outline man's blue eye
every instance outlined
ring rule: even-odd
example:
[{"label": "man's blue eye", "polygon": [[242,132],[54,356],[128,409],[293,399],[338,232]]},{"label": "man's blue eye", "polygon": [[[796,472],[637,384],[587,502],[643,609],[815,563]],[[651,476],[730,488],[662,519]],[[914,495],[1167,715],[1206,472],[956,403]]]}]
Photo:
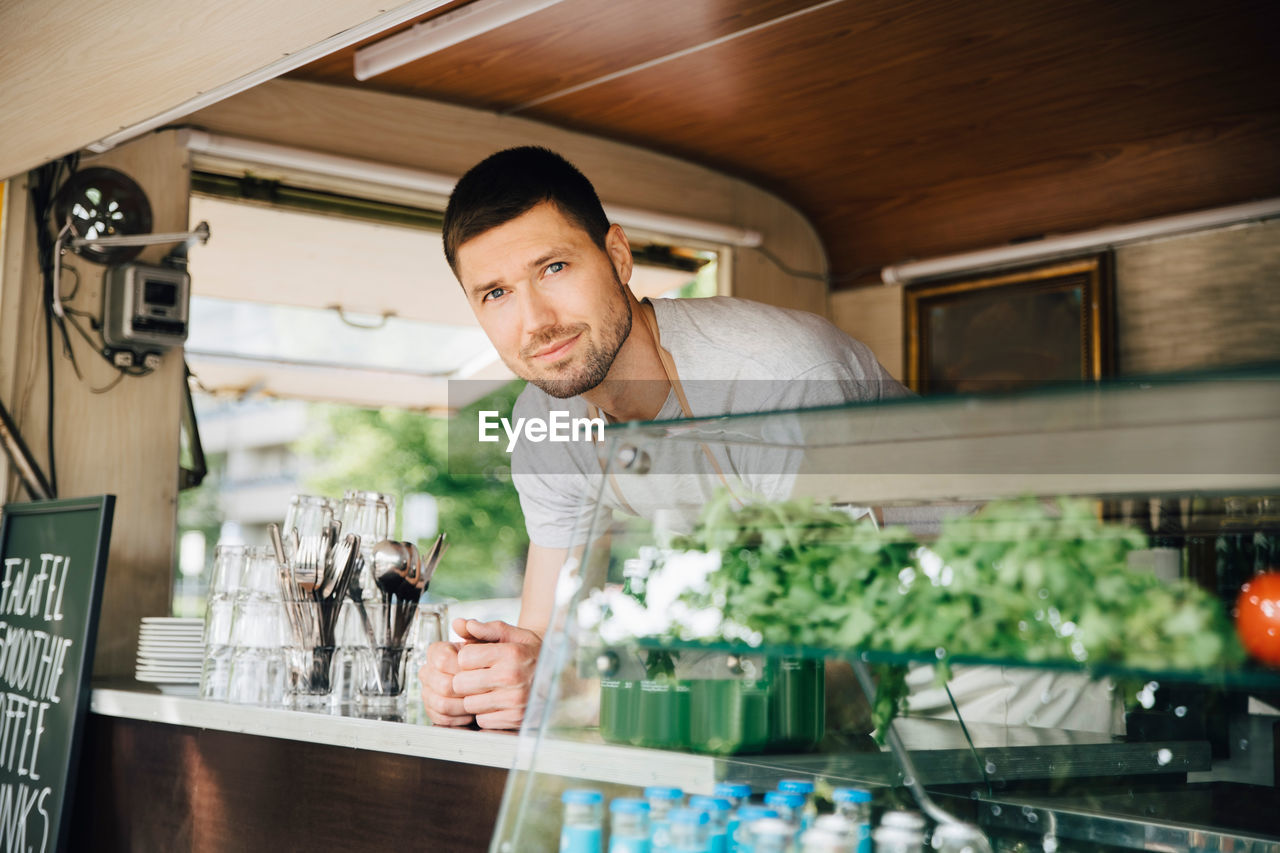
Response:
[{"label": "man's blue eye", "polygon": [[561,262],[554,262],[547,267],[547,273],[554,274],[559,272],[565,268],[565,263]]},{"label": "man's blue eye", "polygon": [[500,297],[505,292],[505,288],[496,287],[485,293],[483,297],[483,301],[488,301],[494,298]]}]

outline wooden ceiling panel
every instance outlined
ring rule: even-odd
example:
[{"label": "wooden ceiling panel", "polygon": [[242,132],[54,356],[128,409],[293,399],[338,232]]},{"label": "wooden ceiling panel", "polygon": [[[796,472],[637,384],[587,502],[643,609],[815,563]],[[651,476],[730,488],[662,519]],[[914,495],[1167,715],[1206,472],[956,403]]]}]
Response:
[{"label": "wooden ceiling panel", "polygon": [[[797,205],[819,228],[835,275],[912,258],[992,246],[1032,234],[1070,231],[1280,194],[1280,53],[1274,46],[1280,11],[1274,0],[1130,0],[1070,0],[1031,4],[1015,0],[850,0],[846,2],[718,0],[635,0],[607,3],[567,0],[559,5],[367,82],[374,88],[497,109],[637,144],[750,179]],[[351,84],[349,52],[298,74],[322,82]]]},{"label": "wooden ceiling panel", "polygon": [[[749,3],[732,0],[647,0],[643,2],[601,2],[597,0],[568,0],[453,47],[381,74],[367,83],[382,91],[413,95],[497,110],[506,110],[519,104],[752,27],[813,5],[816,0],[761,0]],[[292,73],[297,78],[343,85],[353,85],[353,57],[358,45]]]}]

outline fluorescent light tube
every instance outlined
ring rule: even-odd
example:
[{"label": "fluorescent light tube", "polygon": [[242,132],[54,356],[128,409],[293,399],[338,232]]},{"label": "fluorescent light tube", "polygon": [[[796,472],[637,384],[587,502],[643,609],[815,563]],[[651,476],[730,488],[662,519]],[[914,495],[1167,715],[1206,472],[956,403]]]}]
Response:
[{"label": "fluorescent light tube", "polygon": [[562,0],[475,0],[467,5],[424,21],[407,30],[357,50],[354,61],[354,75],[357,80],[365,80],[460,43],[554,5]]},{"label": "fluorescent light tube", "polygon": [[971,271],[990,269],[1049,259],[1141,241],[1272,218],[1280,215],[1280,198],[1261,201],[1147,220],[1129,224],[1052,237],[1035,241],[883,267],[881,277],[884,285],[902,284]]},{"label": "fluorescent light tube", "polygon": [[[456,181],[456,177],[404,167],[225,136],[190,129],[182,131],[184,143],[189,151],[232,162],[289,169],[446,197],[451,193]],[[763,242],[759,231],[621,206],[605,205],[605,210],[610,220],[626,227],[674,238],[681,238],[737,247],[759,247]]]}]

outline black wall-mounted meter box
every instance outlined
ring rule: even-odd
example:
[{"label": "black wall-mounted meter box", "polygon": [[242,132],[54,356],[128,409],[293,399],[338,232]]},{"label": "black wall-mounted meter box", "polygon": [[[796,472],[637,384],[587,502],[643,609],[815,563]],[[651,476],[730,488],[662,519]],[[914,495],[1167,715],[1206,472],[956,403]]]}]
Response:
[{"label": "black wall-mounted meter box", "polygon": [[187,339],[190,286],[190,278],[186,272],[169,267],[131,263],[108,268],[104,277],[103,308],[103,338],[108,347],[119,349],[165,349],[182,344]]}]

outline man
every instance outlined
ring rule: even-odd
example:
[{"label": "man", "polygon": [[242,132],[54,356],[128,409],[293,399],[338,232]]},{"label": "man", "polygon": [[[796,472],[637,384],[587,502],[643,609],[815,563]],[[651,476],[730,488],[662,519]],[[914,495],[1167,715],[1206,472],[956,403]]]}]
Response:
[{"label": "man", "polygon": [[[639,302],[626,286],[634,263],[622,228],[609,223],[592,185],[577,169],[549,150],[526,147],[499,152],[477,165],[457,183],[444,218],[444,252],[479,322],[507,366],[529,384],[516,406],[516,416],[546,416],[553,408],[576,416],[596,413],[611,421],[653,420],[815,406],[906,393],[865,347],[817,316],[728,298]],[[590,448],[580,444],[557,453],[516,451],[512,470],[531,538],[518,624],[456,620],[454,629],[465,642],[432,644],[421,674],[425,710],[435,724],[515,729],[522,720],[541,640],[551,617],[557,574],[578,537],[576,525],[589,480],[601,476]],[[615,505],[647,514],[682,490],[666,487],[662,494],[610,491]],[[716,457],[708,450],[706,458],[720,477],[751,480],[751,462]]]}]

